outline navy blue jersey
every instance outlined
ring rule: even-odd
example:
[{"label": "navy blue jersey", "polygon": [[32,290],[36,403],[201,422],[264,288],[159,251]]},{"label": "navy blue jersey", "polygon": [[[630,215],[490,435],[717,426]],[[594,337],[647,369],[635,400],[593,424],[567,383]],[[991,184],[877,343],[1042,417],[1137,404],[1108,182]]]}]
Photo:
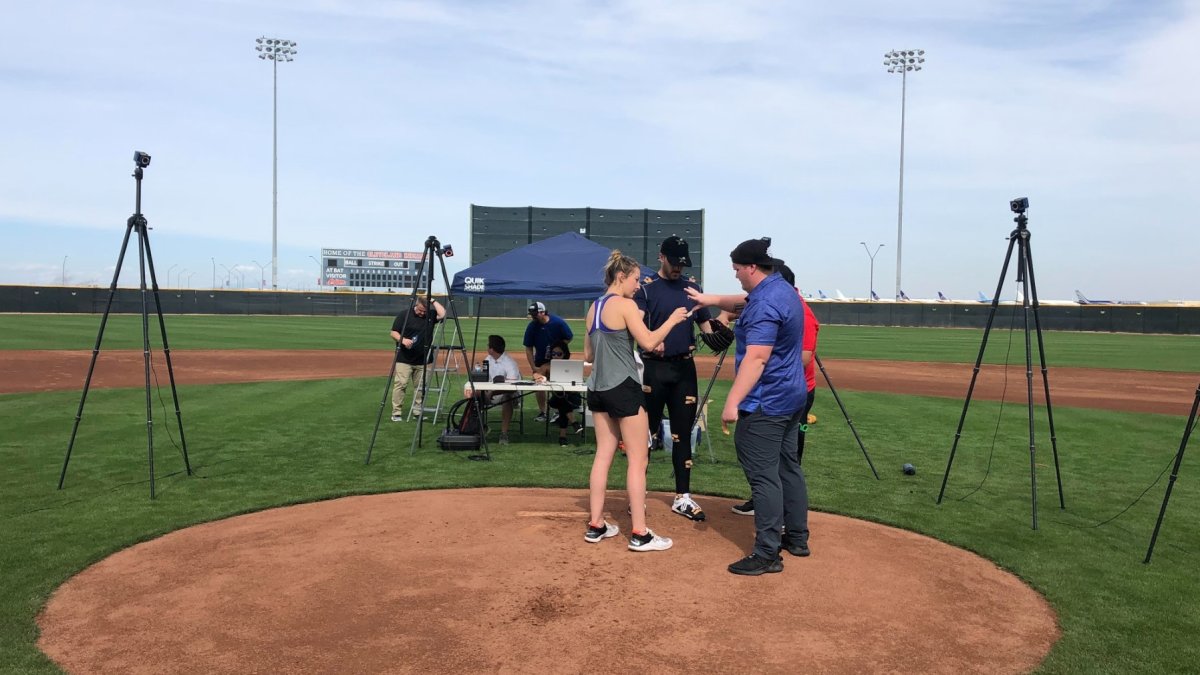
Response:
[{"label": "navy blue jersey", "polygon": [[[687,296],[685,289],[690,288],[701,290],[696,283],[683,277],[676,280],[666,279],[656,274],[642,279],[642,284],[633,297],[637,305],[644,313],[644,319],[648,328],[655,330],[664,324],[676,308],[681,307],[692,310],[696,304]],[[685,321],[675,326],[668,334],[664,342],[663,357],[668,358],[689,354],[694,348],[694,336],[691,322]],[[710,317],[708,308],[699,308],[694,311],[690,321],[697,323],[708,321]]]}]

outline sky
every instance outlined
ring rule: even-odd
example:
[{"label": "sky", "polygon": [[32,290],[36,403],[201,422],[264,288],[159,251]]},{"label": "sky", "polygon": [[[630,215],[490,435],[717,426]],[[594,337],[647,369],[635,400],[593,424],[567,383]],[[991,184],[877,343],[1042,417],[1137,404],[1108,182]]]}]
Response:
[{"label": "sky", "polygon": [[[133,151],[149,152],[141,202],[160,285],[197,288],[271,286],[273,91],[278,111],[278,286],[291,289],[314,288],[321,247],[420,251],[428,235],[469,252],[469,205],[706,210],[705,285],[713,293],[738,290],[726,253],[745,238],[770,236],[774,255],[788,261],[805,292],[895,295],[899,248],[902,290],[911,298],[993,295],[1014,225],[1010,200],[1027,196],[1032,263],[1040,299],[1072,299],[1077,288],[1093,299],[1200,299],[1200,86],[1200,0],[1033,0],[800,3],[751,0],[540,0],[487,2],[350,0],[40,1],[9,6],[0,29],[0,283],[109,285],[134,204]],[[885,71],[884,53],[894,49],[925,49],[925,68],[902,77]],[[296,40],[296,60],[277,66],[257,58],[256,37]],[[904,108],[903,237],[897,245],[902,103]],[[131,243],[119,284],[137,285],[137,249]],[[1002,297],[1016,296],[1015,262],[1004,280]],[[446,261],[451,273],[471,262],[461,254]]]}]

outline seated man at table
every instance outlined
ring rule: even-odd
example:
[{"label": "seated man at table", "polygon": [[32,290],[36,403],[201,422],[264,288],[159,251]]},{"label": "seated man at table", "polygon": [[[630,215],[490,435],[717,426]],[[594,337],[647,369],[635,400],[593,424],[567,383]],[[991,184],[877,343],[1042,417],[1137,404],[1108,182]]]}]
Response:
[{"label": "seated man at table", "polygon": [[[500,335],[489,335],[488,339],[486,360],[489,368],[488,372],[493,382],[517,381],[522,378],[517,364],[511,356],[506,353],[506,340]],[[499,438],[499,444],[504,445],[509,443],[508,433],[514,409],[514,403],[519,395],[514,392],[498,392],[491,395],[490,401],[491,405],[501,405],[501,432]]]},{"label": "seated man at table", "polygon": [[[548,409],[555,411],[549,422],[556,423],[559,429],[559,446],[567,446],[567,429],[572,428],[574,433],[582,433],[582,422],[573,422],[574,411],[583,403],[579,392],[552,391],[548,401]],[[571,355],[568,341],[560,340],[552,345],[547,353],[549,360],[570,359]],[[540,383],[548,381],[549,361],[544,366],[544,373],[540,368],[534,375],[534,381]]]}]

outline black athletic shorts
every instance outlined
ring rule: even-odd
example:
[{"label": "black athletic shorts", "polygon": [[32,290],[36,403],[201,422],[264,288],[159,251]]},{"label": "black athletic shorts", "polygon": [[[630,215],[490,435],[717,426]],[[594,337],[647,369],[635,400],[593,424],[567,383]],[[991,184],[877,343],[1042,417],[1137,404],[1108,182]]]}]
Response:
[{"label": "black athletic shorts", "polygon": [[604,391],[598,391],[588,390],[587,395],[587,407],[594,412],[605,413],[614,418],[622,418],[636,416],[644,407],[644,394],[641,385],[631,377],[612,389]]}]

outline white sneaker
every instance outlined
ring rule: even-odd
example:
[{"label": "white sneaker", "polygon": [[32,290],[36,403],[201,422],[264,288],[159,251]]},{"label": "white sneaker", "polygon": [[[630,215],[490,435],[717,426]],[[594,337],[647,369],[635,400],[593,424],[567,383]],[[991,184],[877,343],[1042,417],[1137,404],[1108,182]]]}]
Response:
[{"label": "white sneaker", "polygon": [[399,422],[403,421],[403,416],[400,414],[392,414],[390,418],[392,422]]},{"label": "white sneaker", "polygon": [[674,542],[669,538],[657,536],[652,530],[648,529],[644,535],[632,534],[630,536],[628,548],[634,551],[661,551],[670,549]]},{"label": "white sneaker", "polygon": [[589,524],[584,537],[586,542],[593,543],[598,543],[604,539],[616,536],[619,532],[619,528],[615,525],[605,521],[602,527],[594,527]]},{"label": "white sneaker", "polygon": [[675,499],[672,507],[672,511],[689,519],[695,521],[705,521],[706,515],[698,504],[688,496],[678,495]]}]

